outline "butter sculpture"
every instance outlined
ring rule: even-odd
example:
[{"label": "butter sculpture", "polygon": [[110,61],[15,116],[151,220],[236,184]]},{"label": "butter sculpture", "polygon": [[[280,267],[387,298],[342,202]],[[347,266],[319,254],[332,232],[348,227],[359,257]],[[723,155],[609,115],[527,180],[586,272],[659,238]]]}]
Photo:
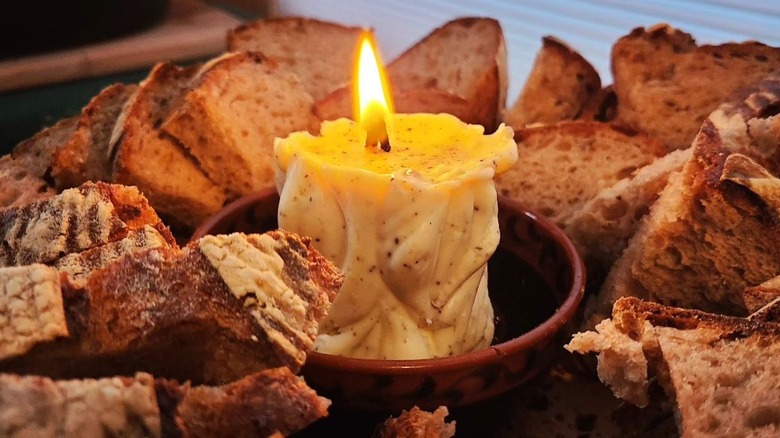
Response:
[{"label": "butter sculpture", "polygon": [[518,157],[512,129],[502,125],[494,134],[485,135],[482,126],[468,125],[448,114],[391,114],[386,117],[388,143],[366,146],[367,131],[348,118],[323,123],[319,137],[300,131],[276,142],[277,187],[281,196],[278,214],[279,227],[312,237],[318,249],[344,271],[344,283],[320,329],[315,348],[323,353],[373,359],[415,359],[448,356],[488,347],[493,337],[493,312],[487,289],[487,262],[499,243],[496,191],[492,176],[510,168]]}]

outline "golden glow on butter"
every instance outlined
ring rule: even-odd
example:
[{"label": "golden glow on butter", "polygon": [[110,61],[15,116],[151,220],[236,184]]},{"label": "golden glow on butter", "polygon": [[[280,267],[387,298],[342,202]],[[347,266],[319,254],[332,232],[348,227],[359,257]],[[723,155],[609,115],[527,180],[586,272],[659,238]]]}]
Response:
[{"label": "golden glow on butter", "polygon": [[374,146],[387,140],[386,116],[394,111],[389,85],[378,57],[375,43],[370,32],[364,32],[360,39],[359,45],[358,60],[353,80],[355,87],[353,95],[356,102],[353,103],[354,119],[368,133],[364,144],[368,146]]},{"label": "golden glow on butter", "polygon": [[389,144],[391,148],[389,153],[376,148],[364,148],[366,132],[353,122],[346,119],[323,123],[320,136],[313,136],[304,132],[295,133],[283,140],[277,140],[276,151],[278,164],[284,171],[294,156],[304,156],[321,164],[365,171],[389,178],[405,174],[419,180],[435,183],[446,181],[486,169],[494,169],[497,174],[510,168],[517,158],[517,150],[511,129],[502,125],[495,133],[485,136],[483,126],[465,124],[455,117],[447,114],[392,114],[390,118]]}]

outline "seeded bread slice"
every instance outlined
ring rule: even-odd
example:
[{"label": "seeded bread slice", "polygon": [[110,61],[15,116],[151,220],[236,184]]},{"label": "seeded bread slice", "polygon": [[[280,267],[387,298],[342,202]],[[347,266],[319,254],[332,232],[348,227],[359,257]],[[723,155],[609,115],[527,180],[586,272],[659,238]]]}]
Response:
[{"label": "seeded bread slice", "polygon": [[752,126],[780,123],[780,119],[770,111],[780,102],[780,79],[769,79],[759,83],[745,99],[723,105],[705,121],[693,146],[693,156],[685,165],[680,175],[669,183],[609,274],[599,294],[589,304],[586,313],[597,312],[591,321],[603,319],[619,296],[632,295],[667,304],[735,315],[748,315],[741,295],[744,289],[780,275],[780,229],[778,225],[780,202],[780,180],[774,176],[780,136],[771,141],[771,130],[753,130]]},{"label": "seeded bread slice", "polygon": [[327,415],[328,400],[320,397],[300,379],[284,368],[259,372],[222,386],[192,386],[165,379],[157,379],[146,373],[139,373],[131,377],[109,377],[105,378],[56,381],[45,377],[0,374],[0,435],[10,437],[72,438],[112,436],[133,437],[246,437],[269,436],[274,433],[292,434],[319,418]]},{"label": "seeded bread slice", "polygon": [[614,43],[611,56],[614,89],[619,103],[617,119],[622,123],[656,137],[670,150],[687,148],[692,142],[704,119],[723,102],[732,99],[735,93],[752,85],[767,75],[780,70],[780,48],[772,47],[756,42],[734,43],[697,46],[692,36],[663,23],[649,28],[637,28]]},{"label": "seeded bread slice", "polygon": [[226,192],[236,197],[274,186],[273,149],[275,137],[286,137],[289,133],[316,128],[312,111],[313,100],[294,74],[281,68],[258,53],[242,52],[228,54],[209,63],[187,91],[181,104],[162,125],[162,130],[177,140],[196,158],[207,175]]},{"label": "seeded bread slice", "polygon": [[61,190],[78,186],[87,181],[111,181],[111,159],[109,151],[109,144],[115,123],[126,102],[137,89],[137,85],[114,84],[104,89],[83,108],[78,123],[78,127],[68,142],[53,151],[52,160],[52,174],[57,188]]},{"label": "seeded bread slice", "polygon": [[745,436],[762,437],[776,436],[780,431],[780,391],[776,377],[780,371],[780,325],[666,306],[629,297],[618,300],[613,309],[611,318],[597,325],[597,332],[577,333],[566,348],[570,351],[598,353],[600,379],[610,386],[616,395],[640,406],[647,404],[648,378],[655,376],[675,404],[679,432],[682,437],[714,436],[719,437]]},{"label": "seeded bread slice", "polygon": [[60,121],[54,125],[44,129],[29,139],[17,145],[11,153],[0,158],[0,209],[19,206],[41,199],[53,196],[56,192],[48,181],[49,172],[51,167],[52,153],[70,139],[77,127],[78,117],[72,117]]},{"label": "seeded bread slice", "polygon": [[639,169],[633,177],[622,179],[610,187],[603,190],[576,210],[563,224],[564,229],[572,240],[576,244],[588,267],[589,281],[602,277],[619,257],[636,231],[642,218],[646,216],[666,185],[670,175],[680,172],[683,166],[692,155],[692,148],[672,152]]},{"label": "seeded bread slice", "polygon": [[590,99],[601,90],[601,82],[599,74],[588,61],[562,41],[546,35],[542,40],[542,46],[535,59],[534,64],[522,90],[513,107],[504,113],[503,121],[515,129],[538,123],[552,123],[560,121],[577,119]]},{"label": "seeded bread slice", "polygon": [[622,130],[617,127],[595,122],[566,121],[551,125],[525,128],[514,133],[518,146],[518,155],[522,158],[508,171],[496,177],[497,189],[504,195],[512,197],[560,223],[564,223],[570,216],[602,191],[624,178],[633,176],[637,170],[649,164],[664,153],[662,146],[647,136]]},{"label": "seeded bread slice", "polygon": [[263,369],[285,366],[295,372],[299,370],[316,337],[319,324],[341,284],[342,278],[338,270],[312,247],[310,241],[289,233],[279,231],[261,235],[206,236],[180,250],[164,247],[133,252],[92,273],[83,290],[67,285],[62,292],[70,336],[66,339],[38,344],[26,353],[0,362],[0,371],[41,374],[57,378],[73,378],[149,371],[157,376],[210,384],[222,384]]},{"label": "seeded bread slice", "polygon": [[339,24],[301,17],[280,17],[246,23],[228,32],[228,51],[249,51],[258,52],[277,63],[284,70],[289,71],[297,75],[304,89],[316,100],[349,82],[351,78],[353,65],[359,37],[363,29],[357,27],[350,27]]},{"label": "seeded bread slice", "polygon": [[109,146],[109,150],[115,150],[116,156],[112,173],[112,180],[120,184],[135,185],[147,197],[154,208],[170,225],[183,230],[194,229],[204,220],[222,207],[226,199],[224,192],[209,179],[195,162],[175,140],[161,132],[160,127],[172,110],[178,106],[191,80],[198,71],[197,67],[182,68],[165,63],[155,66],[125,106],[116,124]]}]

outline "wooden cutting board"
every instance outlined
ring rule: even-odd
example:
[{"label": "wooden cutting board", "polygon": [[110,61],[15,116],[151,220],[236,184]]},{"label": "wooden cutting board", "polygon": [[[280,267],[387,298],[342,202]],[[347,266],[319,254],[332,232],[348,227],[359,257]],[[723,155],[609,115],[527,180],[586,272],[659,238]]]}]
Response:
[{"label": "wooden cutting board", "polygon": [[115,73],[139,69],[163,61],[179,61],[195,59],[219,53],[225,50],[227,31],[241,23],[240,19],[223,10],[206,4],[198,0],[171,0],[170,9],[165,19],[153,28],[117,39],[62,51],[0,61],[0,92],[15,90],[85,78],[93,78]]}]

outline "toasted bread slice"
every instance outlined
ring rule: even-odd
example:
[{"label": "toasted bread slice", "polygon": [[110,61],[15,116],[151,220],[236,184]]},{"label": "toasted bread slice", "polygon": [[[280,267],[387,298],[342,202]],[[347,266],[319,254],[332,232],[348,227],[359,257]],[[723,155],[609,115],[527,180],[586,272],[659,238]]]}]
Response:
[{"label": "toasted bread slice", "polygon": [[714,436],[776,436],[780,431],[780,393],[777,389],[776,377],[780,371],[780,325],[666,306],[633,298],[622,298],[615,303],[611,318],[597,325],[597,332],[578,333],[566,347],[570,351],[598,353],[599,377],[612,388],[616,395],[640,406],[647,404],[648,378],[655,376],[671,399],[675,402],[679,433],[683,437]]},{"label": "toasted bread slice", "polygon": [[289,133],[316,128],[312,110],[313,100],[303,88],[295,75],[277,66],[257,53],[240,52],[228,54],[209,63],[193,83],[182,103],[162,125],[162,130],[175,138],[196,158],[207,175],[228,193],[236,197],[274,186],[273,149],[275,137],[286,137]]},{"label": "toasted bread slice", "polygon": [[181,68],[167,63],[163,63],[155,66],[128,102],[118,120],[109,145],[110,153],[116,153],[111,179],[119,184],[135,185],[149,200],[157,212],[166,218],[167,223],[184,230],[195,228],[204,220],[222,207],[226,199],[224,191],[209,180],[195,162],[175,140],[161,132],[160,126],[170,113],[180,102],[191,80],[197,73],[198,67]]},{"label": "toasted bread slice", "polygon": [[661,23],[648,29],[637,28],[617,41],[612,48],[612,68],[615,92],[619,103],[617,120],[631,127],[646,132],[660,140],[670,150],[687,148],[692,142],[704,119],[722,103],[733,98],[735,93],[752,85],[762,78],[780,69],[780,48],[771,47],[757,42],[734,43],[697,46],[691,35]]},{"label": "toasted bread slice", "polygon": [[140,229],[148,225],[167,234],[167,230],[147,201],[135,188],[98,182],[85,184],[77,188],[69,189],[54,197],[0,212],[0,227],[3,231],[0,249],[0,266],[24,265],[34,263],[49,264],[68,254],[80,252],[122,239],[131,231]]},{"label": "toasted bread slice", "polygon": [[434,412],[423,411],[420,407],[415,406],[408,410],[404,410],[396,417],[390,417],[383,423],[373,435],[374,438],[410,438],[414,437],[435,438],[450,438],[455,436],[455,422],[446,422],[445,419],[449,413],[447,407],[443,406],[438,407]]},{"label": "toasted bread slice", "polygon": [[672,152],[639,169],[633,177],[622,179],[610,187],[603,190],[583,205],[564,221],[563,228],[577,246],[586,263],[590,282],[604,275],[619,257],[636,231],[642,218],[646,216],[666,185],[670,176],[679,172],[692,155],[692,148]]},{"label": "toasted bread slice", "polygon": [[595,122],[568,121],[552,125],[525,128],[515,133],[520,159],[510,170],[496,177],[497,190],[504,195],[512,197],[560,223],[564,223],[575,211],[602,191],[624,178],[633,176],[637,170],[649,164],[664,153],[663,147],[652,139],[644,135],[621,130],[617,127]]},{"label": "toasted bread slice", "polygon": [[0,325],[0,360],[26,353],[36,344],[69,335],[60,287],[60,274],[55,269],[39,264],[17,267],[0,268],[0,312],[3,316]]},{"label": "toasted bread slice", "polygon": [[109,154],[109,145],[114,126],[124,105],[137,88],[137,85],[114,84],[104,89],[89,102],[82,110],[77,129],[69,141],[54,151],[52,157],[52,174],[57,188],[61,190],[78,186],[87,181],[111,181],[111,158]]},{"label": "toasted bread slice", "polygon": [[52,153],[68,141],[75,131],[77,127],[78,118],[72,117],[63,120],[50,127],[44,129],[29,139],[17,145],[11,153],[0,158],[0,210],[10,207],[20,206],[38,200],[53,196],[56,192],[48,181],[48,175],[51,167]]},{"label": "toasted bread slice", "polygon": [[283,367],[256,373],[222,386],[193,386],[163,379],[157,379],[146,373],[139,373],[131,377],[110,377],[106,378],[57,381],[45,377],[0,374],[0,418],[5,419],[0,425],[0,436],[22,436],[76,438],[91,436],[152,437],[248,437],[269,436],[274,433],[292,434],[327,414],[328,400],[320,397],[299,378]]},{"label": "toasted bread slice", "polygon": [[358,40],[363,29],[314,19],[298,17],[280,17],[246,23],[228,32],[228,51],[251,51],[258,52],[276,62],[281,68],[297,75],[303,87],[317,101],[330,92],[346,84],[350,81]]},{"label": "toasted bread slice", "polygon": [[261,235],[206,236],[180,250],[165,247],[133,252],[91,274],[84,289],[75,289],[66,284],[63,293],[70,336],[66,339],[38,344],[25,354],[0,361],[0,370],[69,378],[132,373],[143,369],[159,376],[202,383],[225,383],[262,369],[285,366],[295,372],[299,370],[316,337],[319,324],[341,284],[342,277],[338,270],[312,247],[310,241],[289,233],[279,231]]},{"label": "toasted bread slice", "polygon": [[668,304],[736,315],[747,315],[742,296],[743,290],[780,274],[780,231],[777,220],[780,210],[780,182],[767,168],[778,168],[776,158],[780,136],[771,143],[764,132],[749,128],[767,123],[780,123],[780,119],[767,112],[780,102],[780,79],[761,81],[748,97],[735,103],[724,104],[705,121],[693,145],[693,156],[684,166],[680,176],[671,180],[609,274],[600,293],[588,306],[598,313],[591,321],[605,316],[617,298],[624,295],[632,295]]},{"label": "toasted bread slice", "polygon": [[486,129],[490,132],[495,129],[505,106],[508,83],[506,61],[507,55],[503,32],[497,20],[487,18],[466,17],[453,20],[436,29],[389,64],[387,70],[389,82],[394,89],[405,90],[413,90],[434,88],[449,92],[464,99],[475,107],[484,111],[481,118]]},{"label": "toasted bread slice", "polygon": [[578,119],[590,99],[601,90],[601,80],[599,74],[588,61],[562,41],[546,35],[542,40],[542,46],[535,59],[534,64],[521,92],[513,107],[505,112],[503,121],[516,130],[532,124],[547,124],[561,121]]}]

